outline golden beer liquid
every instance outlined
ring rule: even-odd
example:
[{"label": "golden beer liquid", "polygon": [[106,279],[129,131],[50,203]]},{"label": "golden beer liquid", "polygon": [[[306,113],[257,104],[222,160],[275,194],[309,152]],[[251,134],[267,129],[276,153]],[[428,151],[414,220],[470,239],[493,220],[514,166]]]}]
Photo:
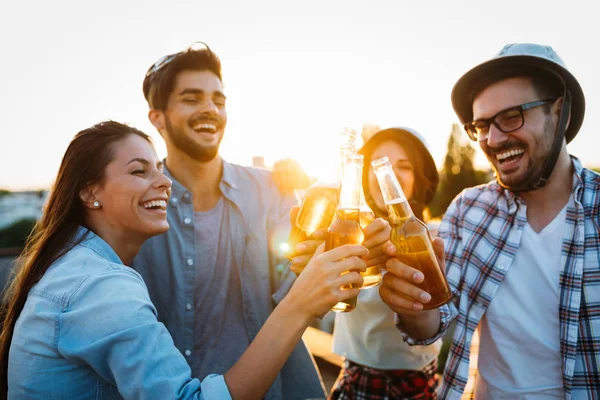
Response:
[{"label": "golden beer liquid", "polygon": [[301,242],[307,240],[309,236],[317,230],[325,230],[329,227],[333,220],[338,202],[339,194],[339,187],[334,184],[321,184],[317,183],[309,188],[304,197],[296,219],[296,223],[292,228],[287,242],[289,249],[286,255],[290,259],[294,257],[296,245]]},{"label": "golden beer liquid", "polygon": [[360,211],[359,212],[359,222],[361,226],[362,229],[364,229],[370,224],[374,221],[375,217],[373,212],[370,210],[362,210]]},{"label": "golden beer liquid", "polygon": [[[339,210],[336,219],[331,225],[328,230],[325,252],[345,244],[362,244],[365,236],[358,220],[358,211]],[[337,303],[331,310],[335,312],[348,312],[353,310],[356,306],[357,300],[356,296],[345,301]],[[352,288],[355,286],[350,286],[347,288]]]},{"label": "golden beer liquid", "polygon": [[304,198],[296,220],[296,225],[301,229],[309,236],[317,230],[321,229],[325,230],[329,227],[334,217],[339,197],[339,188],[336,186],[312,186],[307,192]]},{"label": "golden beer liquid", "polygon": [[449,302],[452,298],[452,294],[444,273],[441,269],[434,252],[429,234],[426,225],[414,216],[406,201],[387,205],[392,229],[390,240],[397,248],[397,258],[402,262],[422,272],[424,276],[424,282],[415,285],[431,295],[431,301],[423,305],[424,310],[433,309]]},{"label": "golden beer liquid", "polygon": [[[371,266],[366,269],[365,272],[360,272],[363,277],[364,281],[363,285],[360,289],[365,289],[373,287],[377,285],[381,282],[382,278],[381,270],[379,266]],[[363,229],[373,222],[375,218],[374,213],[370,210],[361,210],[359,213],[359,220],[360,224]]]}]

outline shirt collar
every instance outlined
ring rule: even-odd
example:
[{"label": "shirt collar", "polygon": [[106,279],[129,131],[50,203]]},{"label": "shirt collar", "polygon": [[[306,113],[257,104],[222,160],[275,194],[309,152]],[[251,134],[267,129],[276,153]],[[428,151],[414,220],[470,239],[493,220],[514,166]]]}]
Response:
[{"label": "shirt collar", "polygon": [[580,160],[574,156],[570,156],[573,163],[574,168],[574,172],[573,185],[572,191],[574,198],[577,202],[582,202],[583,198],[583,190],[584,184],[583,179],[584,169],[582,164]]},{"label": "shirt collar", "polygon": [[[575,199],[580,202],[582,200],[583,192],[583,171],[584,169],[580,161],[577,157],[570,155],[571,160],[574,167],[573,178],[573,183],[572,192]],[[524,204],[524,201],[517,195],[513,192],[508,189],[504,189],[496,182],[494,182],[494,185],[503,190],[506,197],[507,197],[509,203],[509,207],[512,211],[514,204]]]},{"label": "shirt collar", "polygon": [[114,263],[123,265],[123,263],[114,250],[106,241],[87,228],[79,226],[77,231],[72,241],[74,243],[80,241],[79,245],[90,248],[102,257]]},{"label": "shirt collar", "polygon": [[[176,203],[180,201],[192,203],[192,196],[191,192],[175,179],[170,172],[167,166],[167,160],[166,157],[163,161],[164,169],[164,174],[170,178],[172,182],[171,193],[171,202]],[[231,194],[227,188],[238,190],[239,186],[235,181],[236,174],[232,165],[224,160],[222,159],[223,171],[219,186],[223,192],[227,192],[226,195]]]},{"label": "shirt collar", "polygon": [[235,175],[233,166],[229,163],[224,160],[222,160],[223,164],[223,172],[221,181],[221,185],[225,184],[226,185],[233,189],[238,189],[238,185],[235,182]]}]

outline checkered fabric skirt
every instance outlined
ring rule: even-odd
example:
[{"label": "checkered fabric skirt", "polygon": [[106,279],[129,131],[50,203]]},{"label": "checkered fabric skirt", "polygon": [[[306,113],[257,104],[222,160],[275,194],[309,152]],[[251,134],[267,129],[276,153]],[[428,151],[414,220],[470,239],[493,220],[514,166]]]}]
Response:
[{"label": "checkered fabric skirt", "polygon": [[440,381],[436,375],[437,361],[433,361],[421,370],[381,370],[362,366],[346,360],[343,368],[328,398],[330,400],[424,400],[437,399],[436,390]]}]

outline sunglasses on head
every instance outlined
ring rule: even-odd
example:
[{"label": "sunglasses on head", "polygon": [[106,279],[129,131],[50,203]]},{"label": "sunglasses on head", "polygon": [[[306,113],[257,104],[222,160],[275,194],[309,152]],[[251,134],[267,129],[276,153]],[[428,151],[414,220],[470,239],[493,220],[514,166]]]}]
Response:
[{"label": "sunglasses on head", "polygon": [[145,76],[148,77],[154,74],[163,68],[174,60],[182,54],[187,52],[197,50],[201,50],[195,45],[199,44],[203,46],[203,48],[212,53],[210,47],[204,42],[200,41],[196,41],[189,46],[186,50],[176,53],[168,55],[163,56],[152,65],[147,72]]}]

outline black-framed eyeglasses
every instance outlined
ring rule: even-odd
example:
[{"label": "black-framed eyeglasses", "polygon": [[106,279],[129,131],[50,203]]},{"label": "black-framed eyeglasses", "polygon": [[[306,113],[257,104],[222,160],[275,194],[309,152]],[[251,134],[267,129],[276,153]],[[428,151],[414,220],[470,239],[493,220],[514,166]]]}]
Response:
[{"label": "black-framed eyeglasses", "polygon": [[499,130],[504,133],[509,133],[519,129],[525,124],[524,111],[533,108],[555,101],[557,99],[547,99],[527,103],[505,109],[499,112],[490,118],[485,119],[481,119],[464,124],[464,128],[470,138],[474,141],[483,141],[488,139],[490,126],[492,124]]},{"label": "black-framed eyeglasses", "polygon": [[175,59],[180,55],[189,51],[198,50],[196,46],[198,44],[202,45],[208,52],[212,53],[210,47],[204,42],[200,41],[196,41],[189,46],[186,50],[176,53],[168,55],[163,56],[152,65],[148,70],[145,76],[148,77],[154,74],[163,68]]}]

